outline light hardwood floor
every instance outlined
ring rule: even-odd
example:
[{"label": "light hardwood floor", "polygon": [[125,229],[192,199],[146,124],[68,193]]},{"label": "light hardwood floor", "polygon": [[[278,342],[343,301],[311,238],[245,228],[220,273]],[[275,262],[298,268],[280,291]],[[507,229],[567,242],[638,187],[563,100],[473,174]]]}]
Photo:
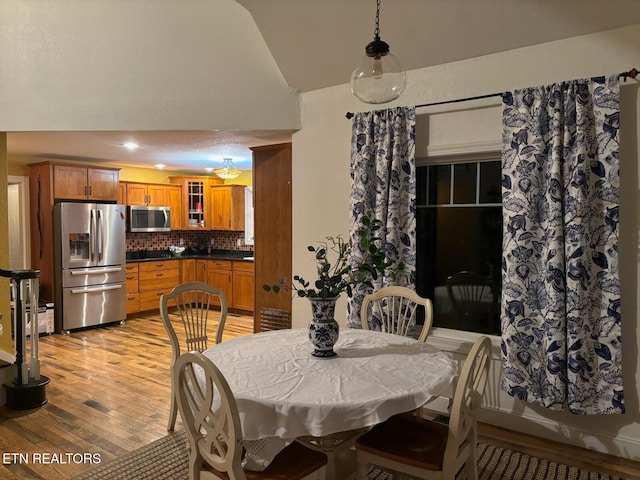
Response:
[{"label": "light hardwood floor", "polygon": [[[52,380],[47,390],[48,403],[43,407],[27,411],[15,411],[4,407],[0,408],[0,480],[68,479],[95,466],[88,462],[75,463],[79,455],[67,459],[66,454],[98,454],[101,462],[106,462],[166,435],[170,390],[168,370],[171,352],[165,331],[157,314],[149,314],[130,319],[124,324],[73,332],[69,336],[57,335],[40,338],[41,372]],[[488,426],[481,424],[480,439],[548,458],[622,476],[628,479],[640,479],[640,464]],[[228,317],[223,340],[253,332],[253,318],[232,315]],[[49,454],[50,458],[34,463],[34,454]],[[29,463],[20,462],[17,454],[24,454]],[[179,417],[175,430],[182,429]]]}]

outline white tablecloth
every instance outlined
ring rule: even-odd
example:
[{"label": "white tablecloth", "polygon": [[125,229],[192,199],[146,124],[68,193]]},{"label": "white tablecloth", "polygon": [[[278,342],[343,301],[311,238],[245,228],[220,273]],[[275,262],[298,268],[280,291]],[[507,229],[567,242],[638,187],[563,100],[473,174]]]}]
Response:
[{"label": "white tablecloth", "polygon": [[203,352],[224,374],[236,399],[241,419],[244,440],[256,440],[275,437],[286,440],[279,447],[269,449],[267,463],[292,439],[306,435],[320,436],[374,425],[398,413],[410,411],[439,395],[451,395],[457,372],[457,362],[447,354],[416,340],[391,334],[353,329],[342,329],[335,350],[339,356],[331,359],[319,359],[310,355],[313,348],[309,341],[306,328],[265,332],[223,342]]}]

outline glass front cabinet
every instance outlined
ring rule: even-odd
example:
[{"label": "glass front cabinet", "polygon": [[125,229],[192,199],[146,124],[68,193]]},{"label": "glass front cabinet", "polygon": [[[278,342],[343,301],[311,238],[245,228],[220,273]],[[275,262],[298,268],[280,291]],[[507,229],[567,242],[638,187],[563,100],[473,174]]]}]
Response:
[{"label": "glass front cabinet", "polygon": [[182,193],[183,197],[182,202],[183,213],[182,218],[182,229],[187,230],[211,230],[211,212],[207,211],[210,207],[210,186],[222,183],[222,180],[208,177],[169,177],[170,183],[182,185]]}]

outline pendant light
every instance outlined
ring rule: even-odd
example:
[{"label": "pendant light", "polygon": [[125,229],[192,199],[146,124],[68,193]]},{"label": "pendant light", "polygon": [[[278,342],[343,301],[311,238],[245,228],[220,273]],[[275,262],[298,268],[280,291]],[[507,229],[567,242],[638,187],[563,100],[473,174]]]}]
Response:
[{"label": "pendant light", "polygon": [[240,175],[241,171],[233,166],[232,159],[230,158],[223,158],[223,166],[219,168],[214,169],[213,172],[219,177],[225,179],[234,179]]},{"label": "pendant light", "polygon": [[380,13],[380,0],[376,0],[377,4],[375,21],[374,40],[365,47],[365,55],[352,73],[350,84],[352,93],[363,102],[373,104],[385,103],[397,99],[406,87],[406,74],[396,57],[392,55],[388,44],[380,39],[379,17]]}]

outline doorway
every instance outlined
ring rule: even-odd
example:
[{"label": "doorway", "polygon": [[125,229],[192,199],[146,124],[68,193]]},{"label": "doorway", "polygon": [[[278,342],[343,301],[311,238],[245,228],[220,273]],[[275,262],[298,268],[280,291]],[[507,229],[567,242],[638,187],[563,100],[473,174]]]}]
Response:
[{"label": "doorway", "polygon": [[29,269],[31,264],[30,256],[29,213],[29,177],[17,176],[8,175],[8,234],[9,256],[9,270],[18,270]]}]

